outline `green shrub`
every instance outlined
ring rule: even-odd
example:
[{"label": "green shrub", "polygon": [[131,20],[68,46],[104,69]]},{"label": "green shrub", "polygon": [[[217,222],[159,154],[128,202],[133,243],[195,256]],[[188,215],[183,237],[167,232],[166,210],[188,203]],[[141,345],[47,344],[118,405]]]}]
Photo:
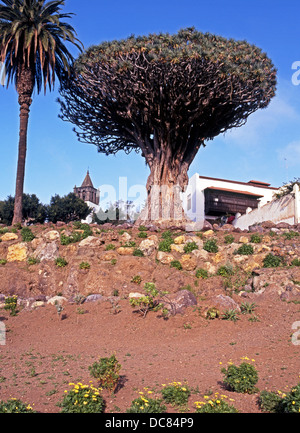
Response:
[{"label": "green shrub", "polygon": [[23,227],[21,231],[21,235],[23,242],[31,242],[35,237],[35,236],[32,232],[30,228],[26,227]]},{"label": "green shrub", "polygon": [[291,263],[292,266],[296,266],[299,267],[300,265],[300,259],[296,258],[297,259],[294,259]]},{"label": "green shrub", "polygon": [[223,312],[222,318],[223,320],[227,320],[235,322],[238,320],[239,320],[238,315],[238,311],[233,309],[229,309]]},{"label": "green shrub", "polygon": [[255,303],[251,303],[251,304],[247,302],[243,303],[242,303],[240,307],[241,309],[242,314],[252,314],[256,307]]},{"label": "green shrub", "polygon": [[280,406],[280,410],[284,413],[300,413],[300,383],[297,385],[284,397]]},{"label": "green shrub", "polygon": [[98,389],[90,385],[84,385],[80,383],[76,384],[71,383],[68,385],[73,386],[73,389],[65,392],[66,394],[63,399],[58,405],[58,406],[62,408],[61,413],[102,413],[105,407],[105,403]]},{"label": "green shrub", "polygon": [[209,309],[206,314],[206,319],[212,320],[216,319],[220,317],[220,311],[215,307],[213,307]]},{"label": "green shrub", "polygon": [[167,239],[166,239],[160,242],[159,245],[158,250],[164,252],[171,252],[171,246],[173,242],[173,239],[169,239],[171,238]]},{"label": "green shrub", "polygon": [[5,300],[4,310],[9,311],[11,316],[16,316],[18,311],[17,312],[17,307],[18,299],[17,295],[13,295],[15,296],[6,297]]},{"label": "green shrub", "polygon": [[300,413],[300,383],[292,388],[291,391],[285,394],[279,391],[278,390],[278,394],[274,392],[262,391],[259,398],[259,403],[262,410],[274,413]]},{"label": "green shrub", "polygon": [[296,232],[291,230],[291,231],[283,233],[283,237],[284,237],[288,240],[290,240],[296,237],[299,237],[299,232]]},{"label": "green shrub", "polygon": [[230,244],[234,243],[234,239],[235,240],[233,235],[226,235],[224,238],[224,243],[226,244]]},{"label": "green shrub", "polygon": [[276,412],[280,411],[280,406],[282,401],[282,397],[278,394],[274,392],[271,392],[263,390],[260,394],[259,399],[259,405],[262,410],[262,411],[267,412],[276,413]]},{"label": "green shrub", "polygon": [[202,268],[198,268],[200,269],[197,269],[196,274],[196,278],[207,279],[208,279],[209,276],[208,271]]},{"label": "green shrub", "polygon": [[126,242],[123,246],[125,248],[132,248],[136,246],[136,242],[134,241],[130,241]]},{"label": "green shrub", "polygon": [[121,367],[114,353],[110,358],[106,357],[104,358],[100,358],[99,361],[90,366],[89,369],[91,376],[99,380],[100,387],[113,391],[118,383],[119,377],[119,372]]},{"label": "green shrub", "polygon": [[230,405],[225,401],[221,398],[218,398],[210,400],[207,402],[197,402],[196,404],[197,410],[196,408],[196,413],[238,413],[238,410],[232,405]]},{"label": "green shrub", "polygon": [[256,243],[257,244],[262,242],[262,238],[261,236],[257,234],[253,234],[250,239],[251,244],[252,243]]},{"label": "green shrub", "polygon": [[234,270],[232,266],[233,265],[228,264],[220,267],[217,272],[217,275],[225,277],[233,276],[234,274]]},{"label": "green shrub", "polygon": [[78,232],[73,232],[72,234],[68,236],[64,234],[62,234],[60,239],[61,241],[61,245],[65,245],[64,246],[71,244],[80,242],[82,239],[82,234]]},{"label": "green shrub", "polygon": [[162,234],[162,238],[165,239],[173,239],[173,235],[171,231],[169,230],[168,230],[163,233]]},{"label": "green shrub", "polygon": [[29,257],[27,260],[28,265],[31,266],[38,264],[40,262],[39,259],[38,259],[34,257]]},{"label": "green shrub", "polygon": [[190,390],[186,385],[182,386],[181,382],[173,382],[168,385],[161,390],[164,401],[172,405],[182,406],[186,404],[187,404],[189,396],[190,396],[191,392]]},{"label": "green shrub", "polygon": [[274,254],[270,253],[264,258],[263,263],[264,268],[274,268],[278,267],[283,266],[283,260],[281,257],[273,255]]},{"label": "green shrub", "polygon": [[0,263],[1,266],[5,266],[7,264],[7,260],[3,259],[2,260],[1,258]]},{"label": "green shrub", "polygon": [[254,254],[254,250],[252,245],[248,244],[243,244],[235,253],[239,255],[252,255]]},{"label": "green shrub", "polygon": [[0,413],[4,414],[5,413],[34,413],[34,412],[31,406],[27,404],[27,405],[22,402],[21,400],[15,399],[11,399],[6,402],[2,401],[0,401]]},{"label": "green shrub", "polygon": [[146,397],[141,397],[132,401],[131,406],[126,412],[127,413],[164,413],[166,412],[166,408],[167,407],[162,404],[162,400],[158,399],[154,399]]},{"label": "green shrub", "polygon": [[106,251],[115,250],[116,246],[115,248],[115,245],[111,244],[108,244],[105,249]]},{"label": "green shrub", "polygon": [[175,268],[179,270],[182,270],[182,266],[180,262],[181,261],[175,260],[171,262],[170,265],[173,268]]},{"label": "green shrub", "polygon": [[132,282],[136,284],[141,284],[142,280],[141,276],[139,275],[137,275],[133,277],[131,281]]},{"label": "green shrub", "polygon": [[90,269],[91,266],[90,265],[88,262],[81,262],[79,266],[80,269],[86,269],[84,270]]},{"label": "green shrub", "polygon": [[203,249],[210,253],[217,253],[219,249],[218,248],[216,239],[208,239],[204,244]]},{"label": "green shrub", "polygon": [[68,264],[68,263],[64,258],[60,257],[58,257],[55,261],[56,266],[62,268],[67,266]]},{"label": "green shrub", "polygon": [[225,375],[224,380],[225,384],[229,386],[230,389],[236,392],[241,393],[246,393],[250,394],[254,393],[258,390],[255,386],[258,381],[258,374],[256,368],[252,365],[248,363],[244,362],[239,366],[233,365],[229,365],[227,369],[223,368],[222,367],[221,372]]},{"label": "green shrub", "polygon": [[138,238],[140,238],[144,239],[148,237],[148,234],[146,232],[142,231],[140,231],[139,235],[138,233]]},{"label": "green shrub", "polygon": [[190,253],[195,250],[198,250],[199,248],[196,242],[189,242],[185,244],[184,248],[184,252],[188,254],[189,253]]},{"label": "green shrub", "polygon": [[133,255],[133,256],[138,257],[144,257],[144,255],[143,251],[137,248],[135,250],[134,248]]},{"label": "green shrub", "polygon": [[146,227],[142,225],[141,226],[140,225],[138,229],[140,232],[144,232],[148,230],[147,227]]},{"label": "green shrub", "polygon": [[138,308],[137,312],[138,312],[145,318],[147,314],[151,311],[158,311],[162,309],[163,305],[158,298],[166,295],[166,292],[160,292],[156,287],[154,283],[145,283],[144,288],[146,295],[139,298],[130,298],[130,306]]}]

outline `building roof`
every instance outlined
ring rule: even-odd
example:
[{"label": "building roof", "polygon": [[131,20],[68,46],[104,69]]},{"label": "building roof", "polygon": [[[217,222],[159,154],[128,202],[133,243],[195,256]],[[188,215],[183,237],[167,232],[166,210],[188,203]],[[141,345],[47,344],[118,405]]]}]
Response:
[{"label": "building roof", "polygon": [[90,187],[94,188],[94,187],[89,174],[89,170],[88,169],[87,174],[81,186],[82,187]]},{"label": "building roof", "polygon": [[239,194],[250,196],[258,198],[262,198],[264,196],[262,195],[261,195],[245,191],[235,190],[222,188],[216,187],[209,187],[205,189],[208,190],[214,190],[218,191],[234,193]]},{"label": "building roof", "polygon": [[215,178],[202,176],[199,176],[200,180],[201,179],[226,182],[240,185],[253,186],[259,188],[261,188],[273,190],[277,190],[280,188],[272,187],[271,188],[270,184],[264,182],[258,181],[253,180],[249,182],[243,182],[230,180],[224,179]]}]

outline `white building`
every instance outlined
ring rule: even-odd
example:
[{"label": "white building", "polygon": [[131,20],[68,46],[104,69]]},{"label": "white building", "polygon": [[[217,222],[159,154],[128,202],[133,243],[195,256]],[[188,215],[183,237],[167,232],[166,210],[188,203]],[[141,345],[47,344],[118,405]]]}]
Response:
[{"label": "white building", "polygon": [[190,178],[188,187],[182,197],[184,210],[187,216],[193,221],[199,223],[200,226],[206,220],[212,223],[223,216],[227,215],[245,214],[271,201],[274,194],[279,189],[271,187],[268,183],[252,180],[247,183],[243,182],[201,176],[197,173]]}]

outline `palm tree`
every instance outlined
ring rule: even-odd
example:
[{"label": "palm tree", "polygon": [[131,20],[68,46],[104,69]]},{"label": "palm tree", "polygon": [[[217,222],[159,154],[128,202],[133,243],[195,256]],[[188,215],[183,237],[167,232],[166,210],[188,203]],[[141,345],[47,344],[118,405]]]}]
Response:
[{"label": "palm tree", "polygon": [[66,18],[70,19],[73,14],[67,13],[61,13],[61,8],[66,3],[62,0],[47,2],[43,0],[0,0],[0,60],[4,65],[6,72],[7,84],[14,82],[17,90],[20,109],[19,149],[13,224],[22,222],[22,203],[24,183],[26,153],[27,147],[27,135],[29,115],[33,92],[36,88],[38,95],[43,87],[46,94],[47,86],[51,92],[55,83],[55,76],[60,81],[70,75],[70,70],[74,59],[64,43],[70,42],[82,52],[82,44],[76,37],[76,33],[73,27],[67,23],[60,21]]}]

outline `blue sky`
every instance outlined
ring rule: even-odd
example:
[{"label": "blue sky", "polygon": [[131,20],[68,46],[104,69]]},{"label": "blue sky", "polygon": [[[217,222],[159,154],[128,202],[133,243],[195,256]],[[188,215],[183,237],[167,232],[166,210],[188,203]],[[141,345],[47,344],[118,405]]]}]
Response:
[{"label": "blue sky", "polygon": [[[108,40],[125,38],[133,34],[138,35],[160,32],[174,33],[185,27],[195,26],[197,30],[248,41],[262,48],[271,58],[278,70],[278,92],[269,107],[250,116],[247,124],[207,143],[207,147],[200,150],[189,171],[190,176],[197,172],[201,175],[242,181],[257,180],[266,181],[277,187],[300,175],[300,87],[292,84],[292,64],[300,60],[300,42],[299,27],[300,5],[298,0],[156,0],[147,1],[139,0],[66,0],[65,12],[75,12],[72,23],[85,47]],[[105,184],[112,185],[118,190],[119,177],[128,177],[128,188],[134,185],[145,185],[149,172],[142,157],[134,153],[128,156],[123,153],[108,157],[98,153],[95,146],[79,143],[72,130],[74,126],[59,119],[58,91],[58,87],[54,92],[35,96],[31,110],[28,137],[28,150],[25,181],[25,193],[34,193],[46,204],[54,194],[65,195],[72,191],[74,186],[82,183],[88,167],[95,187]],[[0,200],[14,194],[17,157],[19,115],[16,91],[12,85],[8,90],[0,86],[0,124],[1,128],[0,143]]]}]

